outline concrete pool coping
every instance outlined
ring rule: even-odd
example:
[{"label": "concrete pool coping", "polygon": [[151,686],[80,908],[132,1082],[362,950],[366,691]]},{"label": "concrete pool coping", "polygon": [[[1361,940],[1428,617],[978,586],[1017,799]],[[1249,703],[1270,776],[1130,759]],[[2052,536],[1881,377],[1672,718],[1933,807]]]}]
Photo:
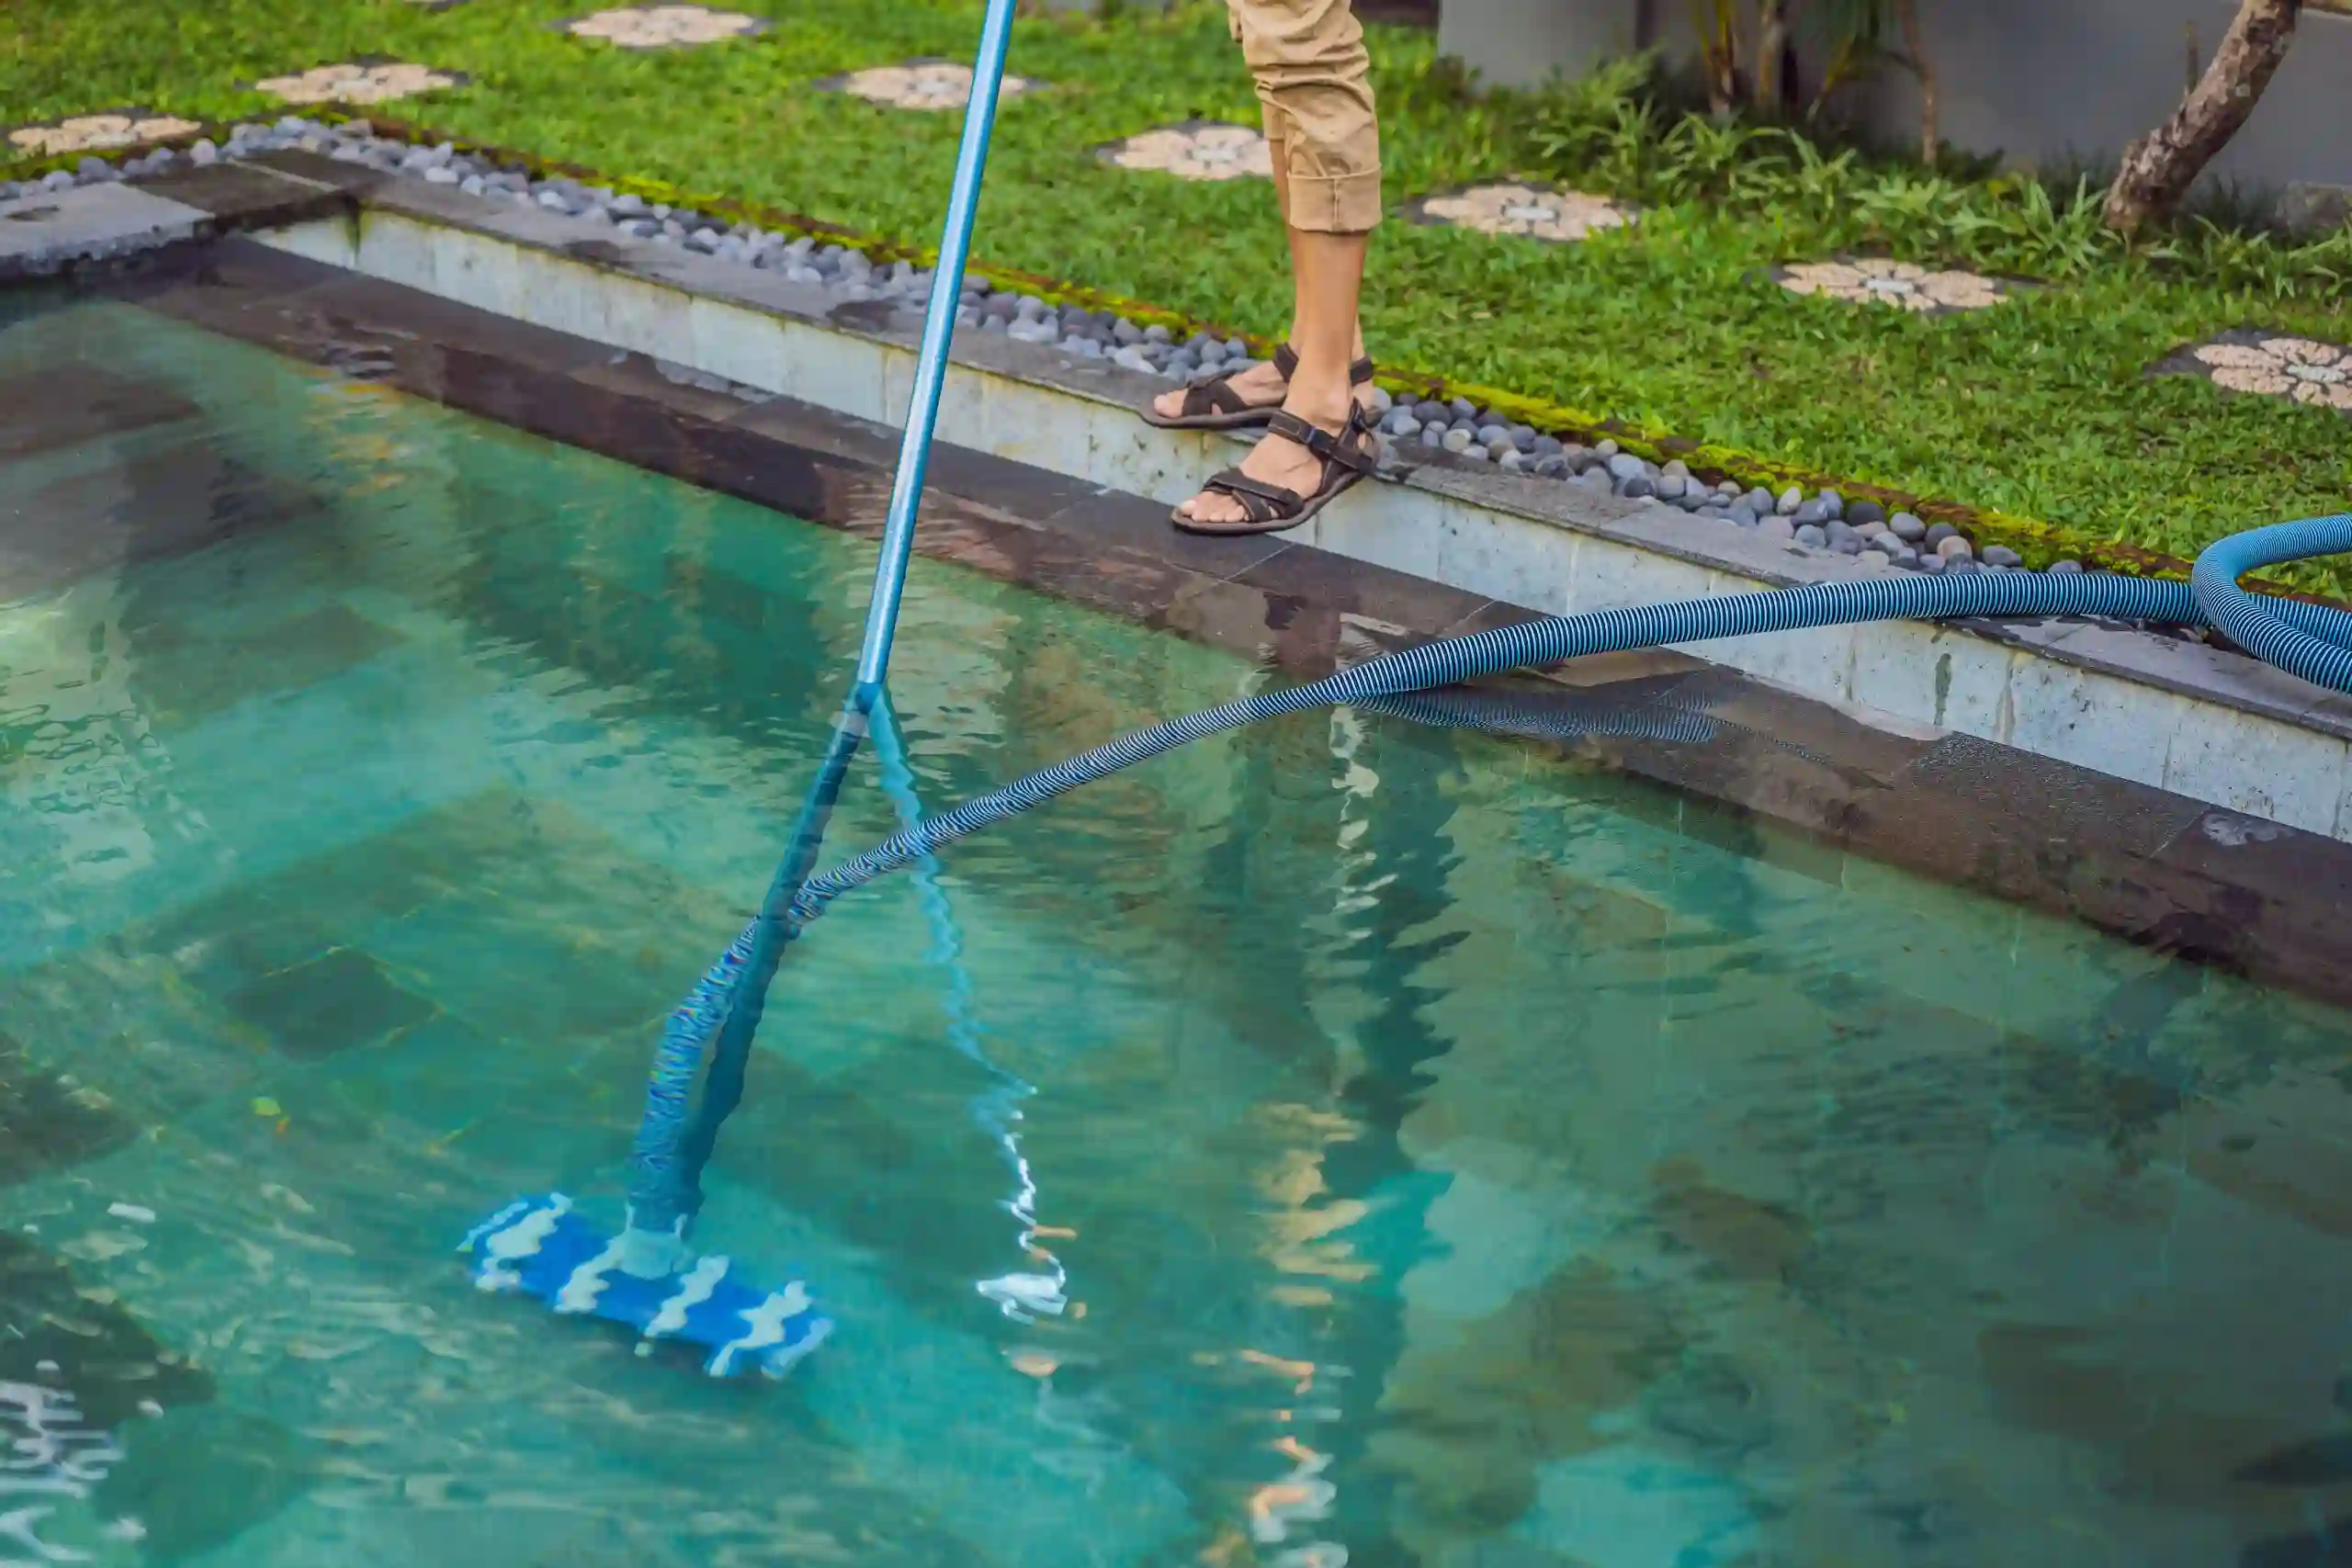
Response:
[{"label": "concrete pool coping", "polygon": [[[1895,721],[1960,731],[2332,837],[2352,839],[2352,697],[2319,691],[2256,660],[2210,647],[2104,624],[1883,623],[1713,641],[1702,656],[1832,704],[1863,705]],[[921,316],[886,300],[845,304],[835,293],[678,247],[635,241],[587,221],[296,152],[266,154],[270,167],[350,193],[352,212],[269,232],[266,243],[867,420],[902,418]],[[1805,552],[1673,510],[1434,456],[1389,467],[1394,483],[1362,487],[1294,536],[1325,549],[1553,615],[1872,575],[1846,558]],[[994,333],[960,333],[940,419],[940,439],[1171,504],[1232,457],[1232,437],[1157,430],[1133,412],[1165,381]]]},{"label": "concrete pool coping", "polygon": [[[1743,849],[1837,884],[1853,855],[2068,916],[2130,939],[2339,1001],[2352,1001],[2352,846],[2164,789],[1952,730],[1907,723],[1671,651],[1588,660],[1510,686],[1531,728],[1610,728],[1611,718],[1670,709],[1719,726],[1702,745],[1591,733],[1566,745],[1581,759],[1732,807],[1731,815],[1690,814],[1690,830],[1739,832]],[[874,532],[897,442],[888,422],[779,394],[285,252],[280,233],[193,246],[113,287],[154,309],[309,362],[349,368],[419,396],[850,532]],[[936,455],[919,550],[1308,676],[1398,643],[1536,615],[1521,604],[1291,538],[1204,540],[1174,533],[1159,500],[988,451],[946,445]],[[268,220],[244,174],[214,188],[238,196],[238,222]],[[0,592],[13,597],[42,586],[20,561]],[[174,198],[200,205],[200,187]]]}]

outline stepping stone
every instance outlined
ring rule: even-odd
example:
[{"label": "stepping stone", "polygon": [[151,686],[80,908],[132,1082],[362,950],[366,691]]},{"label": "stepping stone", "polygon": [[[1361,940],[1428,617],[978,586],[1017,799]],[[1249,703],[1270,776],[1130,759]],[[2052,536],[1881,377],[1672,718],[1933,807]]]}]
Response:
[{"label": "stepping stone", "polygon": [[1271,150],[1261,132],[1256,129],[1221,122],[1191,120],[1149,130],[1098,148],[1098,155],[1117,167],[1166,173],[1187,180],[1217,181],[1243,177],[1272,178]]},{"label": "stepping stone", "polygon": [[1775,271],[1774,279],[1790,293],[1826,298],[1851,303],[1883,305],[1920,314],[1983,310],[2009,299],[2013,290],[2001,280],[1964,270],[1932,270],[1912,264],[1881,258],[1864,257],[1791,265]]},{"label": "stepping stone", "polygon": [[[974,78],[969,64],[928,58],[870,68],[825,79],[815,85],[821,90],[846,94],[894,107],[922,111],[959,110],[967,105]],[[1032,90],[1037,84],[1008,73],[1000,85],[1000,102]]]},{"label": "stepping stone", "polygon": [[2182,349],[2152,368],[2152,373],[2197,375],[2229,391],[2274,398],[2352,415],[2352,347],[2292,335],[2251,329],[2235,329]]},{"label": "stepping stone", "polygon": [[659,5],[602,10],[560,24],[564,30],[577,37],[600,40],[626,49],[643,50],[695,47],[752,36],[768,30],[770,24],[759,17],[693,5]]},{"label": "stepping stone", "polygon": [[1457,191],[1429,196],[1408,205],[1408,216],[1419,222],[1469,229],[1491,234],[1521,236],[1560,243],[1578,242],[1598,231],[1627,226],[1635,220],[1632,208],[1608,197],[1573,190],[1506,182],[1470,186]]},{"label": "stepping stone", "polygon": [[123,108],[67,117],[62,118],[15,127],[6,131],[6,142],[18,156],[40,157],[141,146],[192,134],[202,128],[198,122],[139,108]]},{"label": "stepping stone", "polygon": [[360,61],[322,65],[300,73],[264,79],[254,84],[254,88],[289,105],[375,104],[461,85],[468,80],[462,75],[408,62]]}]

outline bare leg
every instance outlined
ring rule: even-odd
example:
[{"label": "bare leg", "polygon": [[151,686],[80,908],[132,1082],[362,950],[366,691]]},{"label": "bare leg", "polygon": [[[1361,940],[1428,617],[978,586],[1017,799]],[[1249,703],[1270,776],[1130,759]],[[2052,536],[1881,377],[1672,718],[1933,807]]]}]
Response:
[{"label": "bare leg", "polygon": [[[1290,230],[1294,265],[1295,310],[1291,342],[1300,358],[1283,407],[1328,431],[1339,432],[1349,416],[1351,400],[1347,370],[1361,341],[1357,326],[1358,303],[1368,235]],[[1271,434],[1260,442],[1239,467],[1250,477],[1305,494],[1317,488],[1322,462],[1295,442]],[[1231,496],[1204,493],[1179,508],[1188,517],[1209,523],[1239,522],[1247,515],[1240,502]]]},{"label": "bare leg", "polygon": [[[1287,385],[1271,362],[1262,362],[1231,378],[1230,385],[1248,404],[1272,407],[1281,404],[1287,392]],[[1299,276],[1299,231],[1288,228],[1290,196],[1284,144],[1281,140],[1268,139],[1276,197],[1289,239],[1295,278]],[[1185,392],[1180,389],[1159,395],[1153,402],[1157,411],[1165,417],[1175,417],[1181,412]],[[1359,325],[1354,329],[1351,362],[1363,356],[1364,349]],[[1299,348],[1296,314],[1285,340]],[[1362,395],[1368,398],[1370,389],[1361,389]]]}]

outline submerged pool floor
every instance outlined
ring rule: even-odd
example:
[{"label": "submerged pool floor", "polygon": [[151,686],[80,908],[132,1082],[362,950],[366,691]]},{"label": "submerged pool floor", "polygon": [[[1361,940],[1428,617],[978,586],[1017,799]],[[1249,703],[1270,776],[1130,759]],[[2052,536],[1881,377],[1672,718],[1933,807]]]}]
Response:
[{"label": "submerged pool floor", "polygon": [[[0,1435],[16,1438],[0,1559],[276,1568],[570,1568],[865,1563],[1648,1568],[2333,1563],[2352,1549],[2352,1033],[2343,1015],[1803,843],[1534,748],[1341,711],[1201,743],[953,850],[942,886],[962,942],[959,980],[905,877],[854,896],[811,932],[779,979],[746,1102],[718,1153],[704,1240],[772,1274],[805,1273],[842,1326],[786,1385],[718,1384],[610,1334],[469,1289],[455,1240],[514,1194],[560,1187],[610,1217],[659,1020],[740,925],[764,883],[855,647],[872,555],[865,544],[98,302],[0,321]],[[1265,678],[1232,658],[928,562],[911,584],[893,684],[926,799],[940,804]],[[1062,1315],[1005,1314],[989,1280],[1061,1269]],[[894,826],[866,770],[835,826],[844,852]],[[1019,1098],[950,1043],[962,985],[986,1053],[1035,1092]],[[1007,1110],[1040,1226],[1023,1247]]]}]

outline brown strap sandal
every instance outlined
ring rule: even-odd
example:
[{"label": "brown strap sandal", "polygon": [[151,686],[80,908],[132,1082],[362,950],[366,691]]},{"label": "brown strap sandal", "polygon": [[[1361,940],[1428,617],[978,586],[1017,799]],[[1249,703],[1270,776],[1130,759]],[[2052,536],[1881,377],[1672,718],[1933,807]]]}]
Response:
[{"label": "brown strap sandal", "polygon": [[1185,516],[1181,511],[1171,512],[1171,521],[1179,530],[1204,536],[1241,536],[1280,532],[1304,525],[1337,496],[1375,470],[1377,460],[1373,418],[1368,410],[1355,407],[1340,433],[1328,432],[1286,411],[1277,411],[1269,423],[1269,434],[1297,442],[1323,462],[1317,489],[1306,495],[1251,477],[1237,468],[1221,471],[1204,482],[1204,492],[1229,496],[1240,503],[1246,514],[1242,520],[1209,522]]},{"label": "brown strap sandal", "polygon": [[[1140,412],[1146,422],[1160,428],[1227,430],[1269,424],[1281,403],[1251,404],[1245,400],[1229,384],[1243,367],[1236,367],[1187,389],[1178,414],[1163,415],[1148,401]],[[1272,361],[1286,385],[1295,377],[1299,360],[1295,353],[1287,343],[1277,346]],[[1371,384],[1376,367],[1369,357],[1356,361],[1350,368],[1351,385]]]}]

